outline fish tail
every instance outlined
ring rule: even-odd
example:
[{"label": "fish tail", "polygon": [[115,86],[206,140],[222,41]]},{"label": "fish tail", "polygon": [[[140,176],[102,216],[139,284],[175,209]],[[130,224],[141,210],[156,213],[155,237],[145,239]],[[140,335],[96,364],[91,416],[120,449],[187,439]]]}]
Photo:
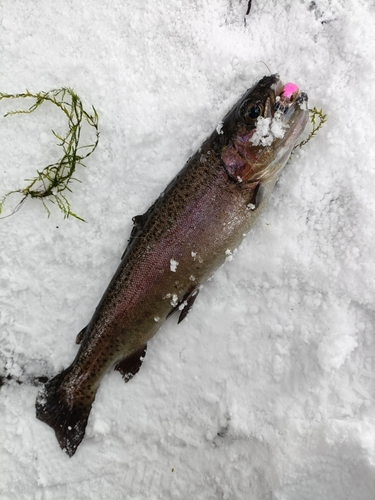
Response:
[{"label": "fish tail", "polygon": [[47,424],[54,429],[58,441],[61,448],[72,458],[77,448],[83,439],[92,404],[95,398],[95,393],[89,398],[84,398],[78,399],[73,397],[71,391],[66,390],[63,386],[64,382],[70,374],[70,368],[68,368],[47,382],[37,396],[36,405],[36,417]]}]

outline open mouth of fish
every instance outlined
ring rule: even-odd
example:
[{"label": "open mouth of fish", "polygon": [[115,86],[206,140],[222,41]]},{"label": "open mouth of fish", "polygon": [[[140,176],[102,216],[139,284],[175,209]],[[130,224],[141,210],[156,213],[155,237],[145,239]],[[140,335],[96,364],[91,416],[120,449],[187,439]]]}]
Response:
[{"label": "open mouth of fish", "polygon": [[293,109],[298,105],[303,109],[307,108],[308,97],[306,93],[300,91],[297,84],[290,82],[283,84],[280,79],[278,74],[275,74],[265,78],[274,83],[269,86],[274,92],[266,99],[262,109],[260,106],[255,105],[252,110],[252,117],[262,116],[264,118],[280,117],[284,114],[284,121],[290,115]]},{"label": "open mouth of fish", "polygon": [[307,93],[300,91],[298,86],[295,83],[289,82],[283,85],[277,75],[274,76],[277,78],[275,93],[275,101],[273,104],[273,117],[272,122],[277,131],[277,123],[279,122],[281,126],[281,130],[286,130],[285,137],[282,132],[279,138],[275,138],[280,140],[279,147],[285,146],[295,142],[296,136],[299,136],[305,127],[308,119],[308,97]]}]

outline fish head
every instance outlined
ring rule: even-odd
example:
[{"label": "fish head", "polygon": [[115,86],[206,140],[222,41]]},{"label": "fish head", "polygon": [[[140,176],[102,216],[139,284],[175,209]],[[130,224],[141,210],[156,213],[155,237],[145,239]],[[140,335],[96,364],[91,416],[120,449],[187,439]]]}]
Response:
[{"label": "fish head", "polygon": [[224,119],[222,129],[222,147],[221,156],[228,174],[235,180],[252,182],[261,181],[266,181],[273,177],[277,176],[287,161],[300,136],[304,130],[308,120],[307,94],[299,91],[298,85],[291,83],[283,84],[277,74],[263,77],[256,85],[249,89]]}]

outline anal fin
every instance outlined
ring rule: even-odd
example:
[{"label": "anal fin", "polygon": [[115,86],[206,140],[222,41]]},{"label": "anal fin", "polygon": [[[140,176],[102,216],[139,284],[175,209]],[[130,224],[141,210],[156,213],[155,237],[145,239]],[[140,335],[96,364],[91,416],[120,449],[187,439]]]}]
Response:
[{"label": "anal fin", "polygon": [[117,362],[114,369],[120,372],[126,383],[137,374],[141,367],[145,357],[147,348],[147,343],[139,349],[128,357],[124,358]]}]

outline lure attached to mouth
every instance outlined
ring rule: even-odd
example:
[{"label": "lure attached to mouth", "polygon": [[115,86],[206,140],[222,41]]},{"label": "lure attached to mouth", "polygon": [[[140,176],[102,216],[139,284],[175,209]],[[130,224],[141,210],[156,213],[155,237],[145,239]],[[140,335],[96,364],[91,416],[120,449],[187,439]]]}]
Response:
[{"label": "lure attached to mouth", "polygon": [[285,85],[281,94],[281,98],[286,98],[290,100],[290,101],[295,99],[294,98],[298,95],[299,89],[297,85],[294,83],[290,82],[286,84]]},{"label": "lure attached to mouth", "polygon": [[307,100],[307,95],[303,92],[299,93],[299,88],[296,84],[292,82],[287,82],[283,87],[280,93],[276,98],[276,103],[274,109],[275,113],[276,112],[286,113],[290,107],[294,102],[301,104]]}]

